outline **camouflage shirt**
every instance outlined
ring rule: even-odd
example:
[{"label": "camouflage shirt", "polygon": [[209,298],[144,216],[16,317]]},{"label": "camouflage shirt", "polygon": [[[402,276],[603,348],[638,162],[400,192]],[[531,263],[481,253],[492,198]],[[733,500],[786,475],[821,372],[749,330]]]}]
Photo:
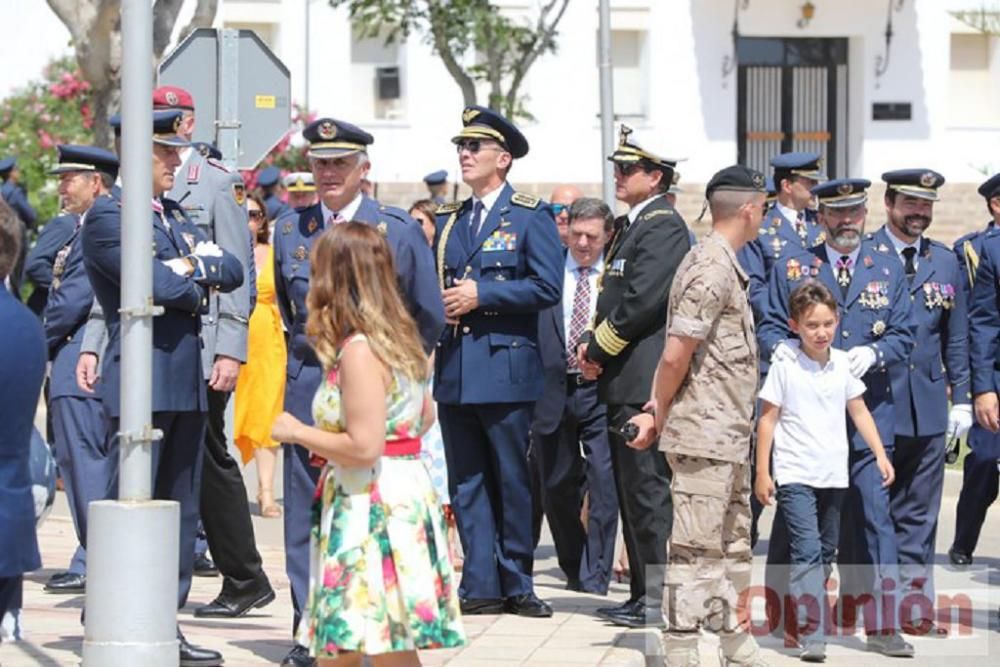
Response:
[{"label": "camouflage shirt", "polygon": [[755,397],[758,380],[758,353],[752,314],[747,295],[748,277],[739,265],[732,247],[722,236],[712,232],[685,257],[678,269],[669,294],[667,335],[693,338],[702,341],[694,352],[688,373],[677,392],[666,419],[660,442],[660,449],[666,452],[742,463],[748,460]]}]

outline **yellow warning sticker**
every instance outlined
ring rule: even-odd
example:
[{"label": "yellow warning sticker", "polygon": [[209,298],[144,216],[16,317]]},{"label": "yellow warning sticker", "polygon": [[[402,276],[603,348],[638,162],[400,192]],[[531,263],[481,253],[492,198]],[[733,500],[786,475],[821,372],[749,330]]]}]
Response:
[{"label": "yellow warning sticker", "polygon": [[259,109],[276,109],[276,97],[271,95],[255,95],[255,107]]}]

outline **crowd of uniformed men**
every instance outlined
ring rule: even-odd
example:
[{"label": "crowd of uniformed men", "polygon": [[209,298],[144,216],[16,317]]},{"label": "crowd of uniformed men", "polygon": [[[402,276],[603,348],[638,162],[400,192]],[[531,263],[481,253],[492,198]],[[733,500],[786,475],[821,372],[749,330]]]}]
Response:
[{"label": "crowd of uniformed men", "polygon": [[[841,307],[835,347],[845,349],[896,469],[897,482],[885,489],[863,440],[851,432],[850,480],[838,561],[863,566],[842,590],[879,591],[884,578],[933,598],[932,563],[947,451],[971,427],[951,562],[969,565],[987,507],[997,495],[1000,359],[1000,232],[1000,173],[981,185],[990,223],[949,248],[925,236],[944,177],[929,168],[886,172],[885,226],[865,234],[868,180],[825,180],[818,154],[788,153],[774,157],[772,178],[739,166],[719,171],[707,188],[714,228],[696,259],[684,262],[696,239],[673,205],[678,161],[643,149],[624,127],[614,154],[616,197],[629,208],[621,217],[572,186],[558,187],[550,203],[514,190],[506,180],[513,161],[528,154],[528,141],[512,123],[488,108],[469,106],[454,141],[469,199],[447,203],[446,172],[427,176],[438,207],[433,246],[410,215],[366,195],[371,133],[343,121],[322,117],[304,129],[312,171],[288,182],[290,205],[280,200],[280,173],[272,167],[258,174],[273,227],[277,295],[288,339],[286,409],[307,424],[322,371],[305,330],[311,244],[331,225],[356,220],[378,227],[391,247],[402,293],[435,364],[434,391],[447,459],[450,495],[465,556],[460,588],[463,612],[549,617],[553,610],[533,592],[532,562],[542,507],[547,514],[568,588],[605,595],[616,571],[615,534],[620,515],[631,586],[627,602],[597,612],[609,622],[632,627],[667,623],[668,661],[690,657],[690,640],[706,620],[692,600],[718,593],[672,574],[692,565],[701,576],[745,586],[759,507],[751,514],[748,478],[754,392],[772,356],[787,349],[789,290],[807,278],[826,283]],[[154,303],[164,308],[153,327],[153,425],[164,433],[154,450],[154,496],[181,502],[179,607],[186,603],[202,531],[223,581],[219,597],[194,612],[199,617],[236,617],[275,598],[257,551],[240,468],[227,451],[223,416],[247,349],[247,325],[256,295],[243,180],[220,164],[212,146],[192,146],[195,100],[179,87],[154,91],[153,146]],[[45,586],[51,592],[81,592],[85,585],[87,504],[116,495],[120,372],[121,198],[116,153],[89,146],[58,146],[57,176],[63,211],[42,229],[24,270],[35,287],[30,304],[43,319],[51,366],[47,391],[53,443],[80,544],[70,564]],[[308,593],[310,507],[319,470],[299,446],[284,446],[284,537],[296,628]],[[944,632],[933,618],[865,618],[869,648],[891,656],[913,654],[901,632]],[[744,627],[722,629],[723,651],[734,664],[764,664]],[[29,227],[36,224],[10,159],[0,162],[3,198]],[[789,549],[779,506],[768,548],[768,564],[789,563]],[[178,630],[182,665],[221,664],[219,653],[188,644]],[[663,345],[669,335],[691,343],[681,371]],[[294,646],[283,665],[312,665],[304,646]],[[769,568],[768,584],[781,591],[780,567]],[[705,387],[696,388],[704,365],[714,369]],[[692,315],[683,303],[716,304]],[[738,385],[746,367],[752,373],[749,388]],[[724,573],[706,563],[736,562]],[[723,484],[705,472],[725,470]]]}]

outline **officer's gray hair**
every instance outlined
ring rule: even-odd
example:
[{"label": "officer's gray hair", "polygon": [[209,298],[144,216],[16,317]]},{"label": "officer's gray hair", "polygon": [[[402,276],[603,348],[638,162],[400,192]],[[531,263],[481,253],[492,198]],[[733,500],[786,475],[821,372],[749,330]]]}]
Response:
[{"label": "officer's gray hair", "polygon": [[10,274],[19,256],[22,230],[22,225],[16,213],[0,197],[0,282]]},{"label": "officer's gray hair", "polygon": [[581,197],[574,201],[569,208],[569,224],[576,220],[593,219],[602,219],[604,230],[609,233],[613,228],[614,216],[609,206],[603,201],[597,198]]}]

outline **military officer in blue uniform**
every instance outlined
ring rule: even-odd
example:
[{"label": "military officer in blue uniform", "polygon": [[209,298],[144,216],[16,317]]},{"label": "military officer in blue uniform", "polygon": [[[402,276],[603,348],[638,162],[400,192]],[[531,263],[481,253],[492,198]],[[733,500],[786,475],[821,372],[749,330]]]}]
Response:
[{"label": "military officer in blue uniform", "polygon": [[27,232],[35,226],[36,220],[36,213],[29,203],[22,185],[18,184],[18,172],[15,157],[6,157],[0,161],[0,200],[4,201],[15,211],[22,223],[22,234],[18,261],[8,277],[12,293],[19,297],[20,288],[25,259],[27,252]]},{"label": "military officer in blue uniform", "polygon": [[274,166],[268,166],[258,174],[257,183],[260,188],[265,204],[268,219],[272,221],[292,212],[293,208],[280,199],[280,190],[282,189],[281,174],[280,170]]},{"label": "military officer in blue uniform", "polygon": [[900,619],[903,633],[924,635],[944,631],[934,623],[933,567],[937,524],[944,481],[946,438],[950,441],[964,436],[972,424],[971,393],[968,356],[968,309],[959,264],[950,248],[923,235],[933,219],[933,206],[945,177],[930,169],[906,169],[887,172],[881,176],[887,185],[885,197],[888,223],[871,236],[879,252],[898,259],[906,275],[915,330],[914,347],[907,362],[889,368],[895,411],[894,466],[897,478],[890,490],[891,512],[895,526],[900,566],[900,596],[921,591],[930,604],[914,607],[928,616]]},{"label": "military officer in blue uniform", "polygon": [[46,584],[45,591],[55,593],[81,593],[85,590],[86,570],[85,540],[89,502],[113,497],[117,477],[118,457],[116,440],[108,437],[106,419],[99,396],[76,385],[75,371],[84,329],[94,297],[84,265],[80,230],[87,210],[101,197],[106,197],[118,173],[118,158],[104,149],[89,146],[59,145],[59,162],[50,173],[59,176],[59,190],[63,206],[76,220],[69,237],[57,251],[53,262],[51,286],[43,315],[49,358],[51,362],[48,409],[52,417],[54,454],[62,476],[79,544],[67,571],[54,574]]},{"label": "military officer in blue uniform", "polygon": [[541,395],[543,378],[537,338],[539,312],[560,302],[563,273],[562,251],[551,210],[538,198],[516,192],[505,180],[513,162],[527,154],[529,147],[524,135],[502,115],[481,106],[468,106],[462,113],[463,128],[454,138],[463,180],[472,188],[473,197],[438,208],[435,248],[439,284],[443,292],[448,325],[437,347],[434,394],[437,402],[449,473],[449,488],[465,556],[459,591],[463,614],[509,613],[535,617],[551,617],[552,609],[535,595],[532,578],[531,490],[527,455],[533,404]]},{"label": "military officer in blue uniform", "polygon": [[[812,278],[824,283],[837,298],[841,315],[833,346],[848,352],[851,373],[866,383],[865,400],[888,451],[895,438],[895,413],[890,375],[892,367],[907,363],[913,347],[914,334],[907,280],[899,261],[864,235],[868,181],[863,179],[838,179],[819,184],[812,191],[819,200],[819,220],[825,231],[824,243],[774,263],[769,281],[767,306],[757,335],[764,355],[787,353],[782,341],[793,336],[788,324],[788,294],[804,280]],[[839,563],[857,566],[845,572],[842,590],[854,595],[878,591],[884,579],[895,579],[898,562],[895,531],[889,508],[889,489],[884,487],[873,456],[854,427],[849,425],[850,452],[850,486],[844,500]],[[913,648],[901,636],[893,618],[866,618],[868,649],[892,656],[913,655]],[[788,564],[787,535],[779,505],[775,518],[768,555],[768,565]],[[769,568],[768,586],[780,591],[787,587],[771,573],[781,568]]]},{"label": "military officer in blue uniform", "polygon": [[446,203],[447,199],[447,191],[448,185],[447,180],[448,174],[446,170],[437,170],[426,175],[423,180],[428,189],[431,200],[438,205],[442,205]]},{"label": "military officer in blue uniform", "polygon": [[[294,213],[290,215],[296,216],[304,209],[316,204],[318,200],[316,192],[315,180],[311,172],[294,172],[285,176],[284,181],[285,188],[288,194],[288,203]],[[272,224],[271,229],[276,227]]]},{"label": "military officer in blue uniform", "polygon": [[[1000,457],[1000,433],[989,430],[984,424],[977,421],[970,430],[967,441],[970,450],[963,461],[963,483],[956,509],[956,525],[954,539],[948,553],[952,563],[961,566],[971,565],[981,530],[988,509],[998,496],[998,461]],[[986,240],[996,235],[996,230],[1000,222],[1000,172],[978,186],[978,192],[986,201],[988,210],[992,218],[985,229],[965,235],[956,242],[953,249],[962,269],[962,284],[969,297]]]},{"label": "military officer in blue uniform", "polygon": [[[207,399],[201,359],[200,316],[206,311],[210,289],[230,291],[242,285],[245,270],[236,258],[208,240],[177,203],[162,196],[174,185],[174,172],[180,164],[179,150],[188,142],[177,134],[182,113],[174,111],[153,112],[153,196],[151,216],[154,243],[152,301],[165,311],[153,319],[152,372],[152,425],[163,432],[163,439],[153,444],[153,498],[178,501],[180,512],[178,609],[184,606],[190,590],[199,507],[203,439],[206,425]],[[109,431],[117,434],[119,425],[121,324],[120,299],[122,258],[120,205],[111,197],[100,197],[89,210],[81,232],[85,269],[105,317],[108,333],[108,350],[104,356],[100,395],[110,422]],[[179,632],[181,664],[216,665],[223,663],[220,653],[190,645]]]},{"label": "military officer in blue uniform", "polygon": [[75,233],[79,216],[63,210],[42,227],[34,244],[26,256],[24,274],[32,283],[34,288],[26,303],[31,310],[41,317],[52,281],[52,270],[57,253]]},{"label": "military officer in blue uniform", "polygon": [[[225,430],[225,413],[242,365],[247,359],[248,324],[255,297],[255,272],[242,177],[212,157],[213,146],[202,143],[202,148],[193,145],[182,156],[183,162],[167,197],[181,205],[186,215],[202,232],[204,236],[238,259],[244,270],[243,284],[237,289],[224,293],[210,292],[208,312],[201,318],[202,367],[207,385],[208,416],[205,440],[201,496],[201,517],[207,544],[196,550],[195,574],[217,571],[223,575],[222,590],[212,602],[195,610],[195,617],[236,617],[274,601],[275,594],[263,569],[262,559],[257,549],[245,486],[239,463],[230,455]],[[182,120],[178,135],[188,141],[192,139],[196,118],[196,103],[189,91],[173,86],[163,86],[153,90],[153,108],[182,111]],[[205,555],[205,547],[211,548],[214,564]]]},{"label": "military officer in blue uniform", "polygon": [[758,238],[744,246],[737,257],[750,279],[749,297],[758,322],[766,305],[768,284],[771,268],[775,263],[823,241],[823,230],[815,220],[815,212],[809,208],[813,199],[811,189],[826,178],[820,167],[821,159],[818,153],[793,152],[776,155],[770,163],[774,171],[771,179],[774,193],[773,203],[765,218]]},{"label": "military officer in blue uniform", "polygon": [[[374,226],[384,235],[392,251],[402,296],[419,329],[426,351],[430,352],[445,325],[441,296],[435,277],[434,260],[420,226],[404,210],[380,204],[362,193],[361,184],[370,167],[367,149],[374,140],[371,134],[349,123],[330,118],[319,118],[304,129],[303,136],[310,144],[308,152],[320,201],[292,218],[282,218],[275,226],[273,243],[277,300],[288,334],[288,349],[285,409],[304,423],[312,424],[312,401],[321,380],[321,367],[304,330],[307,317],[306,299],[309,287],[311,245],[327,227],[346,221],[358,221]],[[294,611],[293,637],[296,632],[308,596],[310,515],[313,494],[320,469],[310,465],[308,451],[297,445],[283,444],[283,486],[285,495],[284,530],[287,573],[290,581]],[[304,646],[296,645],[281,663],[297,667],[314,664]]]},{"label": "military officer in blue uniform", "polygon": [[29,228],[34,228],[37,216],[35,210],[30,204],[23,187],[19,184],[16,157],[6,157],[0,161],[0,180],[2,184],[0,188],[0,195],[7,204],[14,210],[25,225]]}]

